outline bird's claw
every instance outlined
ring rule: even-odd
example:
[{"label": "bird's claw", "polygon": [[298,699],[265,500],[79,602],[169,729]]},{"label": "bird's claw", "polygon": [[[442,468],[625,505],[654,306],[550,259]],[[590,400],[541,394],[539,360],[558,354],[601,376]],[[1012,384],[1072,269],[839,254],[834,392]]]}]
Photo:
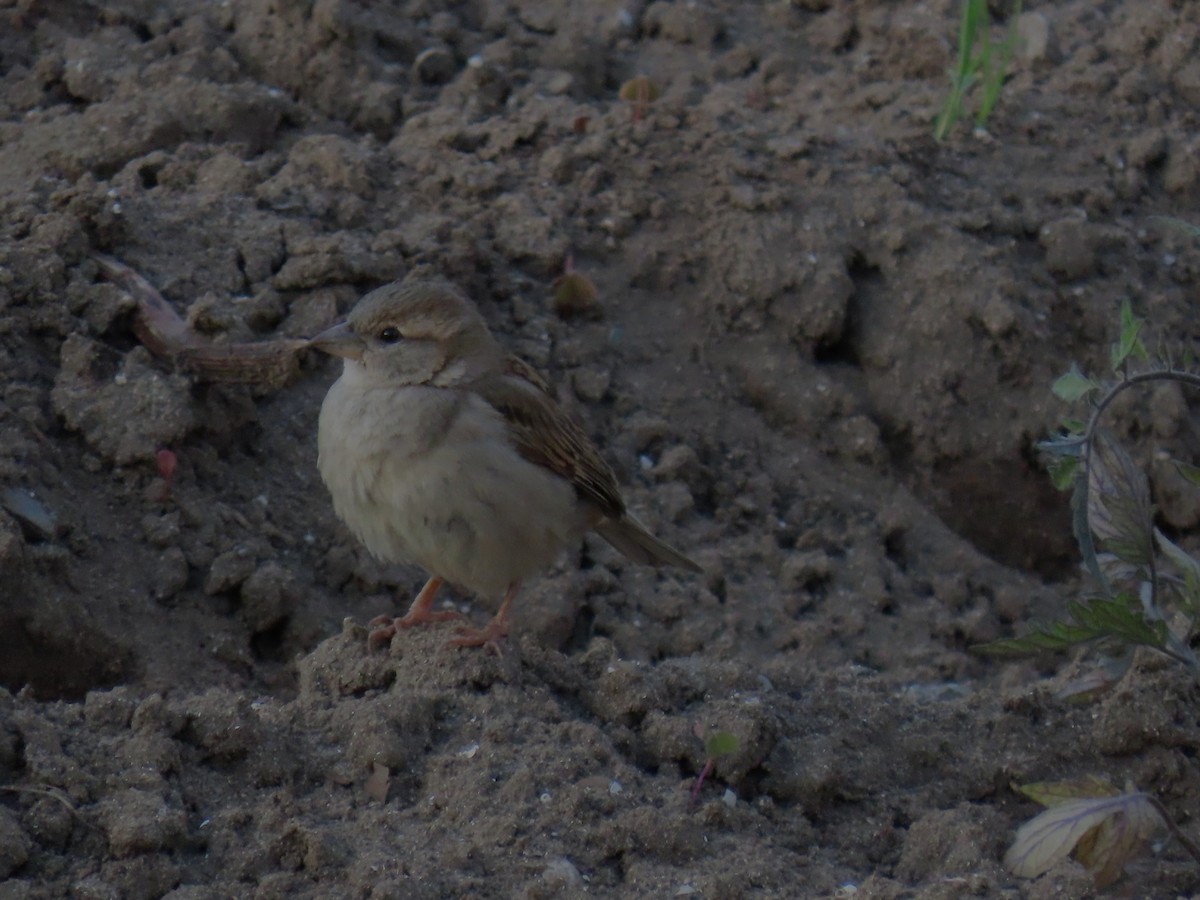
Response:
[{"label": "bird's claw", "polygon": [[508,622],[492,620],[482,628],[463,626],[458,629],[458,636],[447,642],[447,646],[454,647],[484,647],[498,656],[503,656],[502,644],[508,633]]},{"label": "bird's claw", "polygon": [[452,611],[411,610],[406,614],[397,618],[385,614],[376,617],[369,622],[368,648],[374,650],[389,643],[399,630],[411,628],[418,625],[456,620],[463,618],[462,614]]}]

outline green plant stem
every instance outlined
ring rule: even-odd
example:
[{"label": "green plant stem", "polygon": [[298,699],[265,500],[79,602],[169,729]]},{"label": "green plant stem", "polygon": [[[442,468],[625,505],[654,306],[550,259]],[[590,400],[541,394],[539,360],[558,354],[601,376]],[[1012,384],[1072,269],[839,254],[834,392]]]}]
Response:
[{"label": "green plant stem", "polygon": [[702,788],[705,781],[713,771],[715,765],[714,761],[711,757],[706,760],[705,764],[697,778],[690,793],[690,802],[694,805],[698,800]]},{"label": "green plant stem", "polygon": [[979,9],[979,0],[963,0],[962,11],[960,22],[957,66],[951,78],[951,90],[935,126],[935,139],[941,141],[961,115],[963,99],[974,79],[975,69],[971,56],[971,52],[975,44],[978,27]]},{"label": "green plant stem", "polygon": [[1007,36],[998,49],[999,58],[993,70],[991,54],[987,54],[984,59],[985,70],[982,94],[976,120],[977,127],[984,127],[991,113],[999,99],[1011,60],[1019,40],[1018,21],[1022,11],[1022,0],[1017,0],[1010,14],[1010,22]]},{"label": "green plant stem", "polygon": [[[1122,380],[1095,404],[1079,443],[1083,448],[1083,473],[1078,486],[1079,496],[1077,501],[1085,516],[1088,508],[1089,478],[1092,462],[1092,452],[1101,417],[1114,400],[1126,390],[1138,385],[1159,381],[1175,381],[1200,390],[1200,375],[1192,373],[1170,369],[1146,372],[1133,375],[1123,374]],[[1200,662],[1193,651],[1167,628],[1167,645],[1161,648],[1162,652],[1188,668],[1200,684]],[[1081,544],[1086,540],[1086,547],[1081,546],[1087,567],[1098,579],[1106,594],[1112,596],[1112,590],[1096,559],[1094,546],[1089,530],[1085,529]],[[1158,574],[1152,553],[1148,565],[1151,594],[1149,603],[1155,614],[1162,618],[1158,608]]]}]

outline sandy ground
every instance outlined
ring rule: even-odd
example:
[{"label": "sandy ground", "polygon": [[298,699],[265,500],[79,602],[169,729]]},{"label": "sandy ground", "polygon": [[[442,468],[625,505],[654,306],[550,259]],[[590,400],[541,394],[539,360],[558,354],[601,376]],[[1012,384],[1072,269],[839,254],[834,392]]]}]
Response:
[{"label": "sandy ground", "polygon": [[[0,2],[0,490],[0,786],[0,898],[449,897],[1089,897],[1091,878],[1071,860],[1035,882],[1014,880],[1000,862],[1015,828],[1037,811],[1011,784],[1096,774],[1153,792],[1194,839],[1200,798],[1200,703],[1186,674],[1147,656],[1111,691],[1085,705],[1057,699],[1068,659],[999,663],[969,649],[1059,614],[1078,588],[1065,499],[1051,490],[1034,446],[1066,411],[1047,388],[1070,361],[1101,367],[1125,298],[1163,335],[1195,341],[1198,244],[1152,217],[1196,219],[1200,198],[1200,7],[1165,1],[1027,3],[1028,43],[984,135],[962,123],[944,144],[931,138],[955,50],[958,2],[472,2],[463,4],[46,2]],[[363,622],[404,606],[423,573],[374,563],[336,520],[315,468],[315,416],[338,363],[315,356],[280,390],[209,385],[153,356],[133,336],[130,298],[100,277],[89,249],[110,253],[144,274],[197,329],[219,341],[307,336],[338,319],[366,289],[413,274],[441,274],[471,294],[502,341],[544,372],[619,473],[637,515],[706,566],[703,577],[636,567],[593,538],[524,591],[505,656],[446,648],[450,625],[401,634],[387,652],[367,653]],[[1195,458],[1198,437],[1188,396],[1162,387],[1116,409],[1112,424],[1150,469],[1162,524],[1193,550],[1200,505],[1158,458]],[[1176,844],[1133,864],[1112,895],[1170,899],[1196,891],[1196,871]],[[598,286],[598,306],[581,314],[555,308],[551,285],[570,261]],[[706,759],[699,729],[737,737],[693,805],[688,795]],[[617,99],[621,83],[647,75],[662,95],[643,109]],[[455,595],[454,605],[482,623],[498,599]],[[179,460],[168,492],[154,460],[163,448]]]}]

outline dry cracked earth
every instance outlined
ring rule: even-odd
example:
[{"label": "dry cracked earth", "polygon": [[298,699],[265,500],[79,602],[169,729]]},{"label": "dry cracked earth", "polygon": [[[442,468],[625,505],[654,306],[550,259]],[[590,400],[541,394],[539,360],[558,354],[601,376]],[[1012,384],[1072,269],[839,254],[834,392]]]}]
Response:
[{"label": "dry cracked earth", "polygon": [[[1184,671],[1146,654],[1111,689],[1083,704],[1062,699],[1059,688],[1090,664],[1063,656],[999,662],[970,648],[1059,616],[1081,587],[1065,497],[1052,490],[1035,446],[1068,411],[1048,387],[1070,362],[1101,370],[1126,299],[1159,335],[1195,344],[1200,243],[1155,217],[1197,220],[1200,203],[1200,6],[1179,0],[1027,2],[1020,24],[1024,41],[985,133],[962,121],[942,143],[931,137],[956,51],[958,2],[642,0],[114,2],[0,1],[0,898],[958,898],[1084,898],[1098,893],[1087,870],[1067,859],[1033,882],[1012,877],[1001,862],[1016,827],[1037,811],[1012,785],[1095,775],[1151,791],[1194,840],[1200,803],[1200,694]],[[423,573],[374,562],[336,519],[315,468],[316,413],[338,363],[309,354],[286,386],[215,384],[149,351],[134,334],[134,300],[100,275],[93,250],[116,257],[148,279],[197,332],[218,343],[306,337],[337,320],[369,288],[414,275],[445,276],[471,295],[504,344],[541,370],[617,471],[636,514],[704,565],[704,576],[639,568],[590,537],[524,591],[504,656],[446,648],[450,625],[401,633],[386,652],[367,652],[364,622],[405,605]],[[1194,552],[1200,502],[1164,458],[1197,458],[1196,399],[1165,385],[1114,408],[1110,425],[1149,472],[1161,526]],[[1131,863],[1110,896],[1174,899],[1197,891],[1196,867],[1174,842]],[[570,266],[596,285],[594,304],[558,303],[553,284]],[[737,738],[691,800],[706,754],[703,733]],[[498,600],[455,594],[450,602],[481,623]],[[654,102],[623,102],[619,88],[637,76],[656,86]],[[177,460],[169,485],[159,471],[162,450]]]}]

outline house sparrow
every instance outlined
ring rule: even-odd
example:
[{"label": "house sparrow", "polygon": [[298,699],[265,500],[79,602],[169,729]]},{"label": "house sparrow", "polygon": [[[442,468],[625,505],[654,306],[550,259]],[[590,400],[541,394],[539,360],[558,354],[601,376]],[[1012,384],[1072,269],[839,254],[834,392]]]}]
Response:
[{"label": "house sparrow", "polygon": [[403,617],[372,620],[371,646],[387,642],[399,628],[458,617],[431,609],[440,586],[446,581],[481,595],[504,595],[497,614],[483,629],[462,627],[452,645],[497,647],[508,631],[511,606],[521,581],[547,565],[591,528],[627,557],[640,563],[701,570],[695,562],[653,536],[627,511],[613,473],[584,432],[560,408],[539,375],[496,342],[473,303],[444,281],[387,284],[363,297],[345,321],[312,339],[311,346],[344,359],[343,371],[324,399],[318,425],[318,466],[337,513],[374,556],[387,563],[414,562],[431,575]]}]

